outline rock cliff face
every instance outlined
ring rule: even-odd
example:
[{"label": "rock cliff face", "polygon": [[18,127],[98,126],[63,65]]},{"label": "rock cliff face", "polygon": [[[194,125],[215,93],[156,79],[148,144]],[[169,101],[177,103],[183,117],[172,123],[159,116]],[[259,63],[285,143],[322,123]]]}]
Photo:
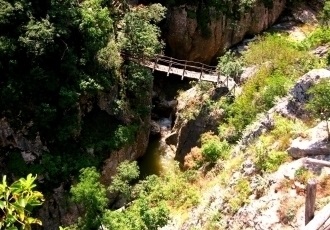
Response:
[{"label": "rock cliff face", "polygon": [[[21,127],[13,127],[9,119],[4,117],[0,119],[0,154],[0,169],[4,174],[8,171],[6,163],[6,157],[14,150],[20,154],[27,165],[40,163],[42,158],[43,153],[51,151],[47,147],[47,143],[43,142],[43,137],[38,134],[32,135],[30,130],[35,126],[32,121],[27,124],[21,124]],[[59,187],[51,190],[45,193],[45,202],[39,210],[37,216],[43,221],[43,229],[56,230],[62,225],[68,225],[74,223],[83,210],[80,207],[70,201],[67,195],[69,187],[67,183],[73,178],[62,178],[65,183],[61,183]],[[135,160],[144,154],[148,145],[149,137],[151,116],[149,112],[140,123],[134,142],[116,151],[109,152],[108,157],[105,161],[102,170],[101,181],[107,186],[111,183],[111,178],[116,172],[117,167],[123,160]],[[96,99],[85,95],[81,100],[79,106],[79,117],[76,119],[82,119],[95,108],[100,112],[105,112],[109,117],[109,123],[114,115],[111,109],[112,104],[115,98],[116,90],[111,93],[107,92],[99,92]],[[120,114],[121,121],[125,124],[129,124],[132,118],[132,114]],[[144,102],[151,106],[151,84],[149,91],[149,99]],[[38,175],[39,182],[43,183],[44,175]],[[77,132],[77,137],[81,133]]]},{"label": "rock cliff face", "polygon": [[195,145],[199,143],[200,135],[205,132],[210,131],[216,132],[217,123],[222,119],[223,115],[223,110],[219,109],[209,112],[204,102],[207,100],[211,100],[223,93],[218,88],[218,93],[216,89],[210,89],[209,93],[205,94],[195,86],[187,91],[181,94],[178,99],[178,103],[175,123],[171,133],[166,139],[167,144],[176,146],[175,159],[182,163],[185,157]]},{"label": "rock cliff face", "polygon": [[276,21],[285,8],[286,0],[274,0],[272,7],[266,7],[261,0],[257,0],[251,9],[240,15],[239,19],[236,20],[228,16],[224,13],[220,13],[209,20],[208,25],[211,35],[207,37],[202,34],[195,16],[195,18],[190,15],[192,11],[194,16],[197,10],[196,6],[181,5],[182,6],[169,9],[169,13],[167,21],[167,30],[165,33],[165,38],[171,56],[181,59],[196,61],[207,63],[214,61],[216,57],[223,53],[223,50],[233,45],[238,43],[247,35],[254,35],[266,29]]}]

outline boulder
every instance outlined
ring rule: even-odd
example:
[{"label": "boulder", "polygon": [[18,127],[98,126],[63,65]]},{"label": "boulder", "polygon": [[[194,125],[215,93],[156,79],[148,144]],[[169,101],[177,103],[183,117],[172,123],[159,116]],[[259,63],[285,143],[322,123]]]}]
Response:
[{"label": "boulder", "polygon": [[37,157],[41,155],[43,151],[49,151],[46,146],[44,146],[40,138],[39,133],[36,133],[35,137],[29,139],[26,137],[29,133],[29,129],[33,126],[33,122],[30,122],[24,126],[21,130],[15,130],[11,127],[9,122],[5,117],[0,120],[0,148],[10,147],[11,148],[17,148],[21,153],[24,160],[28,163],[32,163]]},{"label": "boulder", "polygon": [[292,89],[290,93],[295,100],[301,103],[302,103],[306,102],[309,98],[308,94],[307,93],[308,89],[313,85],[320,79],[325,78],[329,78],[330,76],[330,71],[326,69],[314,69],[302,76]]},{"label": "boulder", "polygon": [[151,125],[150,134],[152,136],[160,136],[161,134],[161,129],[160,125],[156,122],[157,121],[151,120],[151,124],[149,125]]},{"label": "boulder", "polygon": [[307,138],[301,137],[299,137],[292,141],[291,145],[287,151],[294,158],[301,158],[307,156],[325,155],[329,155],[330,153],[330,143],[327,138],[328,138],[328,135],[325,121],[321,122],[315,127],[308,131],[308,135]]}]

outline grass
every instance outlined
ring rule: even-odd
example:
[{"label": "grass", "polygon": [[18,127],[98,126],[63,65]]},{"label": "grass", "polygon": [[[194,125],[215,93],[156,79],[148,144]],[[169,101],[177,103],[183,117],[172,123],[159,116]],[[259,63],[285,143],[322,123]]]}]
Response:
[{"label": "grass", "polygon": [[286,150],[290,145],[292,140],[300,136],[305,136],[305,131],[309,128],[301,120],[297,119],[291,119],[283,117],[279,115],[274,115],[273,119],[274,121],[274,126],[272,130],[267,132],[263,134],[249,146],[247,150],[245,155],[249,155],[253,160],[256,165],[257,169],[262,173],[270,173],[276,171],[280,165],[286,162],[291,160]]},{"label": "grass", "polygon": [[225,118],[225,123],[220,125],[219,130],[230,130],[229,136],[222,136],[232,143],[236,142],[241,136],[245,128],[255,120],[258,114],[269,110],[276,102],[277,98],[285,96],[288,90],[293,84],[296,79],[312,68],[324,66],[324,62],[311,56],[307,51],[298,47],[297,43],[290,41],[288,37],[284,35],[275,35],[267,34],[256,42],[251,43],[248,50],[243,54],[242,58],[246,66],[256,65],[259,66],[259,71],[242,86],[242,93],[237,97],[233,103],[227,102],[227,105],[221,106],[227,109],[227,114]]}]

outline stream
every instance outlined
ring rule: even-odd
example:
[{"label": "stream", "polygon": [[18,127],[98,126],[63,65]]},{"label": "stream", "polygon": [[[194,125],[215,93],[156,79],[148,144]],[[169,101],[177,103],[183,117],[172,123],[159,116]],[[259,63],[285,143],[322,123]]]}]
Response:
[{"label": "stream", "polygon": [[175,100],[178,94],[179,90],[188,90],[191,86],[188,80],[183,80],[178,76],[172,75],[167,77],[165,73],[155,72],[154,74],[154,93],[158,96],[154,96],[153,101],[152,119],[159,125],[161,131],[159,136],[150,136],[149,140],[149,144],[145,154],[140,158],[138,159],[138,163],[140,170],[140,178],[142,179],[149,175],[155,174],[156,175],[160,175],[164,173],[173,171],[176,164],[175,158],[175,153],[170,146],[166,144],[165,139],[166,136],[171,133],[172,125],[174,124],[175,114],[174,116],[175,111],[167,108],[161,108],[159,101],[168,102]]},{"label": "stream", "polygon": [[[174,159],[175,154],[166,143],[164,136],[159,137],[152,137],[150,138],[148,147],[144,156],[143,156],[138,160],[139,164],[141,177],[144,178],[149,175],[155,174],[160,175],[164,173],[172,171],[176,161]],[[171,124],[172,122],[170,118],[163,118],[157,122],[161,127],[162,131],[162,135],[165,133],[170,133],[171,129]]]}]

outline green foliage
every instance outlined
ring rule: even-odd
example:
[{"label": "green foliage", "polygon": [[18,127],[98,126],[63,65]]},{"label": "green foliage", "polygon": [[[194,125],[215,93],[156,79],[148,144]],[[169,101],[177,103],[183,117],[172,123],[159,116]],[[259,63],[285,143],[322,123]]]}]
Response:
[{"label": "green foliage", "polygon": [[304,40],[299,44],[302,49],[310,49],[315,48],[319,46],[327,43],[330,42],[330,31],[328,28],[322,27],[318,27],[320,28],[317,28]]},{"label": "green foliage", "polygon": [[[271,146],[275,141],[276,143],[276,150],[279,151],[285,151],[290,146],[291,140],[296,138],[299,136],[303,135],[304,131],[309,128],[300,120],[296,119],[290,119],[277,115],[278,116],[274,116],[274,121],[275,125],[273,129],[270,131],[269,135],[265,134],[266,137],[263,140],[265,141],[265,145]],[[267,136],[269,136],[269,138],[267,141]]]},{"label": "green foliage", "polygon": [[31,229],[31,225],[35,224],[42,225],[41,221],[37,219],[30,216],[31,212],[34,207],[39,206],[43,203],[43,196],[40,192],[32,190],[36,187],[34,182],[36,178],[29,174],[26,178],[22,178],[16,181],[9,186],[7,183],[6,176],[3,176],[2,181],[0,185],[0,209],[1,213],[0,220],[0,229],[16,230],[20,229],[25,230]]},{"label": "green foliage", "polygon": [[283,151],[268,151],[261,147],[256,151],[256,165],[257,169],[263,172],[269,173],[274,172],[279,168],[279,166],[286,162],[289,158],[288,153]]},{"label": "green foliage", "polygon": [[[46,173],[46,179],[55,184],[61,178],[69,178],[69,175],[76,175],[81,167],[97,166],[109,152],[133,141],[142,117],[150,113],[150,107],[146,101],[151,91],[152,79],[150,72],[139,66],[130,65],[127,71],[123,67],[122,51],[132,50],[138,54],[152,55],[159,52],[163,45],[158,40],[160,31],[156,25],[164,16],[166,10],[159,3],[145,7],[137,7],[127,12],[116,13],[112,5],[103,0],[95,0],[73,1],[69,0],[40,2],[18,1],[0,1],[0,99],[0,117],[6,117],[14,129],[19,130],[30,125],[27,131],[31,137],[40,136],[42,143],[47,145],[49,152],[40,159],[41,167],[32,166],[28,169],[45,172],[48,166],[50,171]],[[99,111],[95,112],[100,96],[106,94],[111,98],[107,107],[107,113]],[[122,107],[116,105],[115,100],[121,101]],[[55,162],[62,167],[56,167]]]},{"label": "green foliage", "polygon": [[[233,103],[225,106],[228,111],[225,118],[226,122],[219,127],[220,133],[224,139],[234,142],[238,140],[247,126],[254,121],[258,113],[264,112],[272,107],[278,97],[283,97],[296,78],[311,68],[319,65],[319,61],[313,58],[305,51],[298,48],[296,44],[290,41],[283,35],[271,35],[267,34],[257,41],[250,44],[248,50],[243,55],[243,59],[246,65],[256,65],[260,66],[258,72],[245,83],[242,88],[242,93],[237,97]],[[226,132],[229,136],[225,137]]]},{"label": "green foliage", "polygon": [[202,135],[201,140],[202,138],[202,145],[201,150],[202,148],[202,154],[206,161],[213,162],[215,162],[219,159],[224,159],[228,158],[230,149],[230,145],[224,140],[225,141],[220,141],[219,137],[214,135],[210,135],[210,133],[207,133]]},{"label": "green foliage", "polygon": [[117,172],[116,175],[112,178],[113,180],[110,186],[109,185],[109,190],[112,194],[117,192],[123,195],[124,195],[124,197],[128,199],[131,198],[131,187],[130,182],[133,180],[137,179],[139,176],[139,169],[136,161],[131,162],[127,161],[123,161],[117,168]]},{"label": "green foliage", "polygon": [[[169,210],[166,205],[167,199],[174,199],[175,194],[167,193],[172,197],[163,196],[163,191],[167,184],[160,178],[154,175],[139,183],[134,190],[134,201],[129,203],[125,209],[113,211],[106,208],[107,204],[106,191],[103,185],[99,181],[100,174],[96,172],[96,168],[86,168],[81,170],[80,181],[76,186],[72,187],[71,191],[74,201],[83,204],[85,211],[84,217],[79,220],[78,224],[63,229],[95,229],[102,225],[107,228],[115,230],[125,229],[126,230],[151,229],[155,230],[165,225],[169,218]],[[132,186],[129,185],[129,181],[136,179],[139,175],[138,167],[135,161],[130,163],[126,161],[121,164],[117,169],[117,173],[110,187],[110,190],[125,193],[132,192]],[[177,185],[177,195],[182,190]],[[180,197],[189,196],[189,194],[181,194]]]},{"label": "green foliage", "polygon": [[124,27],[123,32],[119,34],[119,39],[122,43],[123,48],[130,53],[134,55],[148,56],[152,56],[160,52],[163,46],[163,44],[159,42],[160,31],[158,27],[154,24],[152,22],[156,23],[160,21],[164,18],[165,14],[165,8],[158,4],[153,4],[149,6],[143,7],[139,9],[125,14],[123,22]]},{"label": "green foliage", "polygon": [[314,176],[313,173],[306,168],[304,167],[302,167],[300,168],[295,171],[294,178],[296,180],[302,184],[307,184],[308,180],[312,178]]},{"label": "green foliage", "polygon": [[231,191],[231,193],[227,195],[229,196],[228,201],[229,208],[228,212],[232,214],[236,213],[240,207],[249,202],[249,196],[251,195],[252,189],[251,189],[249,180],[245,178],[239,178],[230,191]]},{"label": "green foliage", "polygon": [[106,196],[106,190],[104,186],[99,182],[100,175],[93,166],[90,168],[85,168],[80,171],[81,173],[79,177],[79,183],[72,187],[70,191],[71,192],[73,201],[83,205],[85,209],[85,214],[83,218],[80,218],[78,225],[80,229],[95,229],[99,227],[101,223],[101,216],[105,211],[107,204],[108,200]]},{"label": "green foliage", "polygon": [[189,181],[190,177],[187,176],[181,172],[180,172],[178,166],[174,171],[162,177],[159,177],[155,175],[148,176],[145,180],[142,181],[135,187],[134,192],[139,197],[144,197],[144,199],[148,199],[152,204],[156,204],[164,201],[168,207],[179,208],[188,208],[192,206],[197,204],[199,198],[196,192],[192,186]]},{"label": "green foliage", "polygon": [[[275,70],[281,73],[289,76],[293,74],[296,75],[299,70],[298,75],[305,70],[299,69],[299,65],[307,55],[303,52],[298,50],[295,43],[289,40],[286,36],[282,35],[275,35],[267,34],[255,42],[252,42],[249,46],[249,48],[243,55],[244,62],[248,65],[259,65],[267,63]],[[281,49],[277,48],[281,46]]]},{"label": "green foliage", "polygon": [[218,71],[223,75],[231,77],[235,79],[242,73],[243,69],[243,64],[241,60],[237,57],[235,56],[234,52],[233,52],[229,50],[225,54],[220,57],[219,56],[217,67]]},{"label": "green foliage", "polygon": [[[94,55],[99,49],[103,47],[108,38],[109,33],[111,28],[112,22],[111,18],[109,17],[110,13],[108,7],[104,6],[104,0],[84,0],[80,5],[80,9],[81,19],[79,23],[79,28],[83,35],[86,43],[86,46],[90,48],[91,54]],[[90,55],[89,52],[85,54]]]},{"label": "green foliage", "polygon": [[324,3],[323,10],[321,16],[321,24],[324,26],[329,27],[330,17],[330,1],[328,0],[326,0]]},{"label": "green foliage", "polygon": [[312,87],[311,88],[308,92],[311,96],[311,98],[308,102],[306,106],[306,108],[310,111],[316,116],[323,119],[327,120],[330,116],[330,81],[327,79],[323,79],[317,84]]},{"label": "green foliage", "polygon": [[30,18],[30,20],[24,29],[25,29],[24,33],[19,37],[19,42],[22,42],[23,48],[24,46],[27,50],[27,51],[32,53],[36,55],[39,55],[44,54],[49,45],[50,44],[54,42],[55,31],[54,24],[50,23],[48,18],[37,21],[33,18]]},{"label": "green foliage", "polygon": [[330,116],[330,83],[329,79],[322,79],[319,83],[311,87],[311,89],[307,92],[311,95],[311,99],[308,102],[306,106],[307,109],[311,112],[317,117],[325,120],[327,124],[328,139],[330,142],[330,134],[328,120]]},{"label": "green foliage", "polygon": [[145,229],[156,230],[160,227],[164,226],[166,224],[169,217],[169,210],[163,202],[157,206],[153,206],[141,197],[141,198],[134,202],[134,204],[128,209],[121,212],[117,211],[109,211],[105,213],[104,218],[104,225],[110,229],[117,230],[143,230]]}]

